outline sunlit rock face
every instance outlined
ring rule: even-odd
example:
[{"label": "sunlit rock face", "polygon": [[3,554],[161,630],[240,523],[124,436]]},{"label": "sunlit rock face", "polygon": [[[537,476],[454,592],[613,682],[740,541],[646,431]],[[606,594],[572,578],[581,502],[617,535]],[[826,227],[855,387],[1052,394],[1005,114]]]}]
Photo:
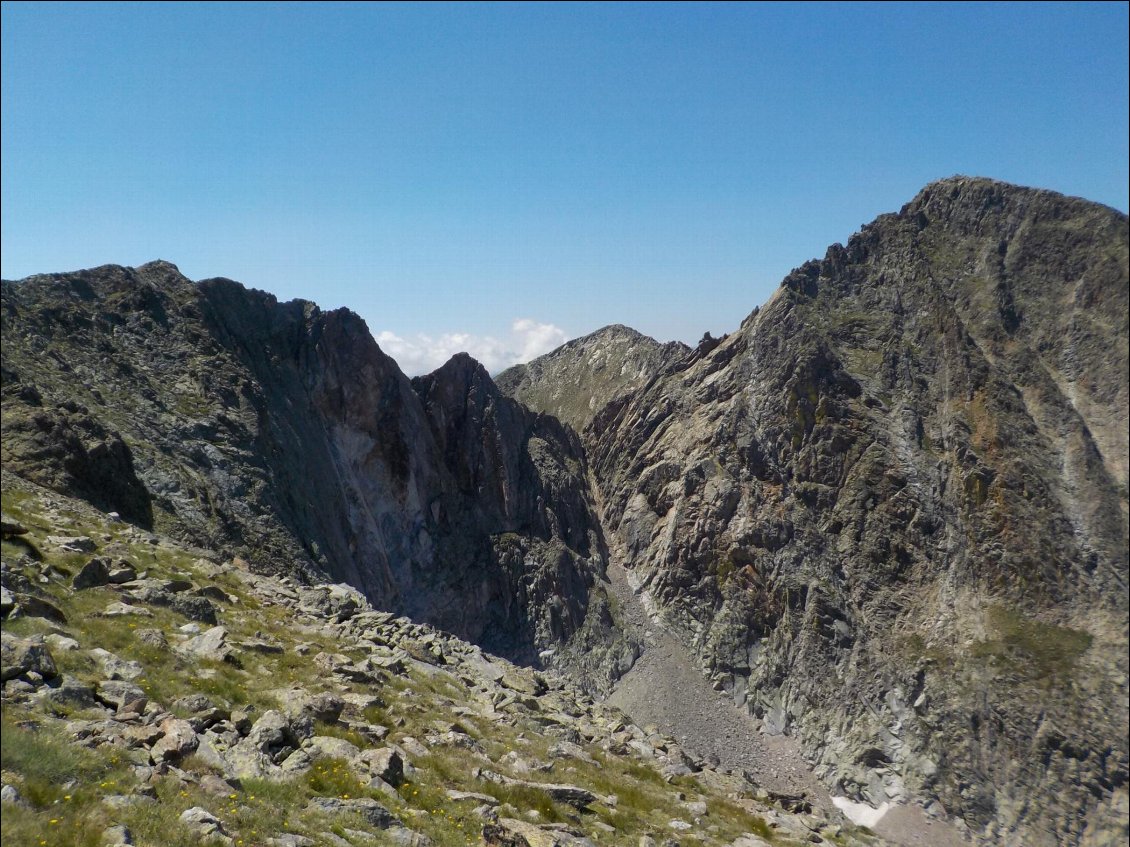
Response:
[{"label": "sunlit rock face", "polygon": [[[936,802],[997,844],[1109,843],[1111,831],[1125,835],[1127,763],[1127,217],[1097,204],[980,179],[954,178],[930,185],[897,214],[883,215],[849,240],[789,274],[776,294],[721,343],[704,345],[643,386],[615,398],[597,412],[583,433],[609,531],[617,536],[638,579],[715,679],[776,731],[796,734],[834,791],[877,806],[910,798]],[[554,403],[551,386],[526,385],[522,395]],[[588,376],[554,371],[553,384],[584,386]]]},{"label": "sunlit rock face", "polygon": [[502,391],[533,409],[551,414],[580,432],[604,406],[610,402],[645,386],[660,374],[691,353],[691,349],[680,342],[660,343],[628,327],[613,324],[570,342],[526,364],[514,366],[499,374],[495,380]]}]

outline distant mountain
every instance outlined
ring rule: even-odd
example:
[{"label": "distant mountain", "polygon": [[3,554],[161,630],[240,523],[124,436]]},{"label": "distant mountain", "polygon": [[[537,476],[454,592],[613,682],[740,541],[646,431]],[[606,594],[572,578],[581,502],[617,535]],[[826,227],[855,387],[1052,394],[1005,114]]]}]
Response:
[{"label": "distant mountain", "polygon": [[605,405],[629,392],[645,386],[663,370],[690,354],[690,348],[680,342],[660,343],[624,325],[610,325],[566,344],[525,364],[512,367],[499,374],[495,379],[501,391],[533,409],[553,415],[580,432]]}]

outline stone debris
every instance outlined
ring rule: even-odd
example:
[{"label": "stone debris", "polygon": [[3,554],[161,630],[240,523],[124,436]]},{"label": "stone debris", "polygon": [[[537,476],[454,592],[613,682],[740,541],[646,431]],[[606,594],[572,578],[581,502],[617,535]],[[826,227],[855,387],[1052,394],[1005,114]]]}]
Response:
[{"label": "stone debris", "polygon": [[[57,632],[44,639],[18,639],[5,632],[5,703],[21,697],[59,709],[93,711],[67,721],[61,736],[87,748],[129,756],[142,782],[134,794],[108,795],[105,805],[116,809],[153,801],[151,780],[176,778],[223,803],[241,795],[243,779],[291,780],[309,775],[322,762],[340,763],[361,790],[378,792],[397,804],[420,776],[413,760],[427,760],[433,749],[457,749],[482,761],[466,775],[508,789],[539,793],[549,802],[581,812],[590,836],[572,826],[544,823],[533,809],[513,808],[484,791],[445,789],[446,800],[482,822],[483,844],[590,847],[616,831],[591,816],[595,808],[615,809],[619,801],[561,777],[577,766],[599,767],[597,755],[626,756],[658,772],[667,762],[688,760],[676,741],[652,728],[642,729],[559,675],[516,667],[450,635],[400,617],[373,611],[351,592],[291,590],[287,580],[259,574],[244,585],[254,602],[287,609],[296,632],[305,628],[334,643],[340,652],[308,651],[308,661],[322,673],[320,690],[293,684],[264,690],[277,709],[231,708],[218,697],[198,691],[167,703],[153,702],[140,683],[145,681],[145,665]],[[311,799],[302,812],[334,818],[353,815],[382,836],[349,828],[312,837],[282,830],[256,843],[278,845],[387,843],[423,847],[432,842],[414,823],[371,797],[321,796]],[[230,624],[207,627],[193,620],[170,628],[131,629],[134,638],[148,649],[173,650],[204,680],[214,671],[197,663],[222,662],[239,675],[252,672],[234,665]],[[85,590],[129,592],[131,611],[169,606],[166,596],[186,595],[195,581],[146,578],[117,586],[111,582]],[[231,844],[247,834],[234,832],[219,813],[196,806],[181,817],[204,843]],[[545,760],[525,749],[534,733],[521,732],[516,749],[487,755],[491,727],[534,727],[549,741]],[[402,686],[395,697],[386,685],[393,677],[434,681],[441,689],[449,679],[467,686],[468,696],[457,701]],[[98,677],[92,684],[51,670],[51,650],[89,660]],[[403,717],[426,703],[444,704],[446,718],[430,718],[417,727],[427,742],[403,732]],[[707,804],[693,797],[682,802],[694,834],[709,841]],[[392,730],[362,718],[371,709],[388,716]],[[718,773],[729,791],[749,784]],[[417,646],[412,651],[399,649],[406,639]],[[336,610],[328,621],[319,617],[328,609]]]}]

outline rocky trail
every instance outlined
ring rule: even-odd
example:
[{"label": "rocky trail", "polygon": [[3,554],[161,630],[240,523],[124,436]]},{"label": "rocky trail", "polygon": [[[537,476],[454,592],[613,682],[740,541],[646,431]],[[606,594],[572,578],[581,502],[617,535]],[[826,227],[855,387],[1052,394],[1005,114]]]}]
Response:
[{"label": "rocky trail", "polygon": [[760,722],[720,692],[716,692],[695,665],[686,647],[648,614],[619,557],[613,554],[608,571],[612,589],[626,618],[625,624],[632,628],[645,650],[632,668],[619,682],[607,701],[631,716],[640,726],[654,724],[660,731],[676,737],[692,755],[716,763],[721,769],[745,771],[768,790],[777,794],[800,796],[825,812],[833,808],[829,794],[811,773],[791,738],[761,734]]},{"label": "rocky trail", "polygon": [[[721,692],[716,692],[694,663],[687,648],[649,612],[618,551],[613,548],[608,569],[609,584],[621,611],[622,623],[643,647],[643,652],[630,671],[619,680],[607,702],[627,713],[639,726],[655,725],[659,731],[676,738],[689,754],[712,762],[718,769],[741,771],[774,796],[795,799],[827,814],[835,814],[831,795],[810,770],[794,740],[786,736],[764,734],[759,721]],[[886,840],[907,847],[958,847],[967,843],[949,823],[928,818],[918,806],[894,806],[880,813],[870,828]],[[875,818],[877,811],[859,804]]]}]

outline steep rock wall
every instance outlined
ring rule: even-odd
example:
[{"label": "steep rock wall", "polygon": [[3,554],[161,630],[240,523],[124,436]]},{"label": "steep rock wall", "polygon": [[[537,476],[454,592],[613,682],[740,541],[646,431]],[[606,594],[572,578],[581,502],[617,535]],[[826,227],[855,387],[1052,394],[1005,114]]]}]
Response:
[{"label": "steep rock wall", "polygon": [[[344,309],[326,313],[306,301],[281,302],[222,278],[193,284],[168,263],[157,262],[134,269],[111,266],[69,274],[36,277],[3,286],[3,391],[4,463],[9,469],[205,546],[227,549],[261,570],[346,581],[360,588],[379,606],[413,615],[522,661],[533,662],[583,627],[606,560],[601,531],[589,505],[583,452],[575,434],[503,397],[479,366],[462,357],[414,385],[378,347],[361,319]],[[584,631],[590,643],[621,649],[599,614]]]},{"label": "steep rock wall", "polygon": [[838,791],[867,799],[936,802],[993,842],[1019,844],[1101,843],[1125,827],[1127,766],[1127,218],[1096,204],[982,180],[956,178],[931,185],[897,215],[883,216],[824,258],[793,271],[770,302],[713,350],[698,351],[675,371],[605,407],[584,433],[611,527],[623,541],[638,577],[715,678],[774,730],[797,734],[821,775]]}]

